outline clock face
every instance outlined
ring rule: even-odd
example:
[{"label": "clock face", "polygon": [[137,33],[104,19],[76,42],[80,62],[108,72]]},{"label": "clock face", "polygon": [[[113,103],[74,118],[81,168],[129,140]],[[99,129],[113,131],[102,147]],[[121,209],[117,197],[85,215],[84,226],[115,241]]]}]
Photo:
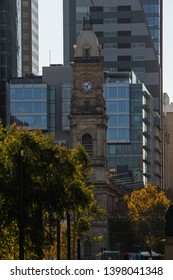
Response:
[{"label": "clock face", "polygon": [[86,92],[87,93],[92,91],[92,87],[93,87],[92,83],[89,81],[84,81],[81,83],[81,87],[82,91]]}]

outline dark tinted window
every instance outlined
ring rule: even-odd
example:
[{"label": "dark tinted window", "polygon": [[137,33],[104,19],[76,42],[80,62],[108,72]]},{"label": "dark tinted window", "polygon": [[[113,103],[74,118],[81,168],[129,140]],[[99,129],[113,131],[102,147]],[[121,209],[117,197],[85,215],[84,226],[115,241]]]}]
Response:
[{"label": "dark tinted window", "polygon": [[120,24],[125,23],[131,23],[131,18],[118,18],[118,21],[117,21],[119,24],[122,23]]},{"label": "dark tinted window", "polygon": [[90,7],[90,11],[92,12],[97,11],[103,11],[103,6],[96,6],[94,7]]},{"label": "dark tinted window", "polygon": [[92,23],[95,24],[103,24],[103,19],[99,19],[98,17],[98,19],[96,18],[94,19],[92,19]]},{"label": "dark tinted window", "polygon": [[118,36],[131,36],[131,31],[118,31]]},{"label": "dark tinted window", "polygon": [[118,6],[118,9],[116,10],[121,11],[131,11],[131,6],[129,5],[127,6]]},{"label": "dark tinted window", "polygon": [[118,61],[130,61],[131,60],[131,56],[118,56]]},{"label": "dark tinted window", "polygon": [[129,43],[118,43],[118,48],[131,48],[131,44]]}]

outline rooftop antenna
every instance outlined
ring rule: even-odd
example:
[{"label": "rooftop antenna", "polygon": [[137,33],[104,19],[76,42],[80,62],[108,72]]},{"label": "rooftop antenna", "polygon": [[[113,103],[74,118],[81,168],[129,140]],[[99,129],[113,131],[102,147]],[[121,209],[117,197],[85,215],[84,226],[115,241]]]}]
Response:
[{"label": "rooftop antenna", "polygon": [[51,64],[51,50],[49,50],[49,67]]},{"label": "rooftop antenna", "polygon": [[94,8],[94,5],[93,0],[91,0],[91,2]]}]

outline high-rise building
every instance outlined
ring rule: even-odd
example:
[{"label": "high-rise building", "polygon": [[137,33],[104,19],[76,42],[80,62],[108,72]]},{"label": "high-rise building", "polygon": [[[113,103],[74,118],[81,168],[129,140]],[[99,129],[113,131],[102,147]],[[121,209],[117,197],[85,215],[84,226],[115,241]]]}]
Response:
[{"label": "high-rise building", "polygon": [[39,70],[38,61],[38,0],[0,0],[0,117],[4,125],[6,125],[6,107],[7,103],[6,96],[6,82],[11,78],[16,77],[20,77],[30,73],[38,74],[38,68]]},{"label": "high-rise building", "polygon": [[21,65],[22,61],[21,54],[21,0],[0,0],[0,117],[4,125],[6,122],[6,83],[9,78],[16,76],[21,75]]},{"label": "high-rise building", "polygon": [[71,47],[75,44],[76,40],[81,29],[83,18],[88,12],[92,18],[94,31],[95,31],[99,41],[102,44],[104,60],[106,66],[106,70],[115,72],[120,71],[128,71],[133,70],[142,83],[144,83],[151,94],[154,98],[154,109],[160,113],[162,109],[161,104],[162,62],[162,1],[158,0],[144,1],[136,0],[124,0],[120,1],[116,0],[84,0],[76,0],[72,1],[68,0],[64,0],[64,61],[65,65],[72,61],[73,55],[73,51]]},{"label": "high-rise building", "polygon": [[104,91],[106,103],[107,113],[109,117],[107,132],[107,147],[109,167],[114,170],[119,177],[125,178],[125,185],[132,189],[143,184],[148,184],[149,182],[161,188],[161,181],[160,177],[161,171],[161,135],[159,127],[160,127],[160,119],[158,113],[153,111],[153,98],[148,91],[143,83],[139,81],[133,72],[105,72],[105,78]]},{"label": "high-rise building", "polygon": [[27,74],[32,73],[36,75],[40,74],[39,73],[39,57],[38,50],[39,52],[38,45],[38,0],[21,0],[22,8],[21,7],[22,28],[22,75],[24,76]]}]

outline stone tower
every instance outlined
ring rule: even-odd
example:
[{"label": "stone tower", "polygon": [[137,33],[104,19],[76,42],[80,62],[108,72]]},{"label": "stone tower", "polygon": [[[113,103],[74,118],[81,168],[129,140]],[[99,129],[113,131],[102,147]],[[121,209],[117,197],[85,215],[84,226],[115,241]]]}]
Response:
[{"label": "stone tower", "polygon": [[96,36],[92,28],[91,19],[88,15],[84,19],[83,28],[79,35],[77,45],[74,46],[74,59],[71,64],[73,71],[73,91],[71,103],[71,111],[69,116],[70,124],[70,130],[71,146],[74,147],[82,143],[86,149],[91,158],[93,171],[91,180],[94,184],[94,191],[96,199],[99,205],[104,208],[106,213],[104,219],[93,222],[92,226],[91,235],[102,236],[102,241],[97,244],[92,241],[82,241],[81,254],[82,259],[91,259],[103,249],[110,250],[109,237],[109,216],[114,195],[109,184],[108,177],[108,172],[106,156],[106,132],[108,116],[106,115],[105,102],[103,94],[104,70],[104,66],[103,59],[101,55],[101,49]]}]

